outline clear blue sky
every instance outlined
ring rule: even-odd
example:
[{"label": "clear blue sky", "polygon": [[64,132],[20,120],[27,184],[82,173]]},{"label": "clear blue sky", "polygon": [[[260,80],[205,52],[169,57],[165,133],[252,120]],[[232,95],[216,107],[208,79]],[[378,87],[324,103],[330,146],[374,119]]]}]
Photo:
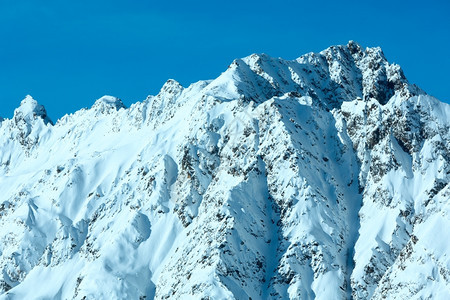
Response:
[{"label": "clear blue sky", "polygon": [[388,60],[400,64],[409,80],[444,102],[450,102],[450,0],[408,1],[382,0],[372,1],[291,1],[287,0],[269,1],[247,1],[243,0],[211,1],[78,0],[74,1],[60,0],[0,0],[0,116],[10,117],[26,94],[30,94],[47,108],[48,113],[54,121],[64,115],[92,105],[96,99],[106,94],[120,97],[126,105],[145,99],[147,95],[157,93],[164,82],[171,77],[186,86],[201,79],[213,79],[226,69],[232,59],[263,52],[273,56],[293,59],[307,52],[322,50],[333,44],[344,44],[354,39],[364,46],[381,46]]}]

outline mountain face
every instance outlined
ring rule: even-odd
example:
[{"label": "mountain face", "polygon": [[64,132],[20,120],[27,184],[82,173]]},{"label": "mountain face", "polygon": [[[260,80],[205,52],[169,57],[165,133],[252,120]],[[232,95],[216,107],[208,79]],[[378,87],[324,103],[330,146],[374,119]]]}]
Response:
[{"label": "mountain face", "polygon": [[347,45],[333,46],[319,53],[310,53],[292,61],[256,54],[235,61],[215,80],[197,82],[186,88],[173,80],[168,80],[159,93],[127,108],[115,97],[103,96],[91,107],[65,116],[53,124],[43,107],[28,95],[15,111],[13,119],[0,119],[0,299],[382,299],[450,299],[450,106],[440,102],[408,82],[400,67],[387,61],[380,48],[363,48],[353,41]]}]

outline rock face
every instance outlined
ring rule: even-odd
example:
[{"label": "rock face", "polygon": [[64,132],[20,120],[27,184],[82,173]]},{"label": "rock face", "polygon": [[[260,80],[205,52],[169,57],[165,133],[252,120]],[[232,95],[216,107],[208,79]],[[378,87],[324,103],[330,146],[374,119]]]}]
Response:
[{"label": "rock face", "polygon": [[354,42],[341,46],[333,46],[319,53],[309,53],[291,62],[256,54],[235,61],[215,80],[197,82],[186,88],[170,79],[157,95],[126,108],[118,98],[103,96],[90,108],[65,116],[53,125],[42,106],[30,97],[25,98],[12,119],[0,120],[0,299],[312,299],[450,298],[450,216],[450,108],[408,82],[399,66],[388,62],[379,48],[363,48]]}]

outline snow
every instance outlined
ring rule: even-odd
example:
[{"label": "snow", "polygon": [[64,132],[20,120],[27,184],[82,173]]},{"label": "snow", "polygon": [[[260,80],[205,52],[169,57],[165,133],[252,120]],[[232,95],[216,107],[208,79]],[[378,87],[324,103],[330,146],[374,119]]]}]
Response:
[{"label": "snow", "polygon": [[448,254],[449,200],[450,106],[442,103],[408,83],[399,66],[387,62],[379,48],[364,49],[352,40],[348,45],[333,46],[319,53],[310,53],[292,61],[256,54],[235,61],[217,79],[197,82],[185,88],[173,79],[168,80],[157,94],[126,108],[120,99],[104,95],[90,107],[65,116],[53,125],[42,106],[29,96],[24,99],[12,119],[1,120],[0,128],[0,299],[142,299],[163,298],[186,299],[208,297],[215,299],[303,299],[382,298],[388,295],[397,299],[428,297],[448,298],[450,271]]}]

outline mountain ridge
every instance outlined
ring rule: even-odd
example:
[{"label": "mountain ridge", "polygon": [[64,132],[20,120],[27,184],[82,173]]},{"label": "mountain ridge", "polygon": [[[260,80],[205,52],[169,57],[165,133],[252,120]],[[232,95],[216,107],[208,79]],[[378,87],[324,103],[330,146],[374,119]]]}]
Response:
[{"label": "mountain ridge", "polygon": [[[267,74],[262,67],[265,63],[272,61],[282,65],[297,62],[300,64],[310,63],[317,64],[327,64],[338,55],[338,60],[342,59],[341,55],[351,55],[355,61],[355,65],[363,64],[368,65],[368,69],[376,72],[381,67],[381,71],[388,74],[381,74],[390,78],[374,78],[378,80],[388,79],[389,84],[387,85],[398,90],[406,85],[407,87],[405,93],[410,93],[408,95],[427,94],[415,85],[410,85],[404,75],[400,66],[396,64],[389,64],[385,57],[383,52],[380,47],[375,47],[363,49],[359,43],[352,40],[346,45],[340,45],[332,46],[318,53],[311,52],[292,60],[285,60],[281,58],[275,58],[263,53],[254,53],[242,59],[237,59],[232,62],[226,71],[221,74],[216,80],[198,81],[203,83],[214,84],[208,90],[216,88],[214,81],[220,81],[221,76],[228,77],[234,77],[227,74],[237,69],[239,74],[245,74],[249,69],[251,73],[256,74],[280,88],[279,82],[288,82],[283,78],[277,81],[272,80],[275,78]],[[170,85],[176,85],[175,89],[184,90],[181,84],[174,79],[169,79],[163,86],[159,94],[170,93]],[[118,108],[127,108],[120,99],[113,96],[105,95],[94,102],[93,106],[99,105],[99,103],[107,103],[114,98],[118,100]],[[335,76],[335,82],[340,85],[343,81],[348,83],[348,75],[340,77],[335,74],[330,74],[330,77]],[[296,93],[298,89],[302,90],[305,83],[302,81],[300,86],[291,83],[289,92]],[[371,97],[377,99],[376,95],[370,95],[368,91],[364,97]],[[303,68],[303,72],[311,73],[314,70]],[[371,84],[370,78],[368,77],[366,86]],[[231,96],[236,98],[243,97],[235,94]],[[34,100],[31,96],[27,95],[26,99],[30,98]],[[271,98],[265,96],[264,101]],[[362,94],[352,98],[362,97]],[[383,104],[386,99],[380,100]],[[148,96],[147,99],[151,98],[155,96]],[[383,70],[383,64],[387,65]],[[317,94],[314,90],[312,94]],[[385,68],[390,66],[389,70]],[[363,83],[359,82],[360,86]],[[309,91],[306,91],[306,96]],[[368,62],[364,61],[365,58]]]},{"label": "mountain ridge", "polygon": [[[183,298],[244,299],[365,298],[446,297],[450,276],[447,243],[435,244],[428,234],[448,226],[450,108],[408,82],[400,67],[387,61],[380,48],[364,48],[352,41],[347,45],[331,47],[319,53],[310,53],[291,61],[255,54],[235,61],[217,79],[197,82],[185,88],[174,80],[168,80],[159,93],[126,108],[118,98],[106,96],[96,101],[93,106],[62,117],[53,126],[35,99],[26,98],[38,112],[24,119],[26,124],[5,118],[0,124],[0,191],[3,197],[0,209],[0,283],[1,299],[17,299],[34,297],[86,299],[103,298]],[[55,282],[54,286],[42,285],[43,280]]]}]

